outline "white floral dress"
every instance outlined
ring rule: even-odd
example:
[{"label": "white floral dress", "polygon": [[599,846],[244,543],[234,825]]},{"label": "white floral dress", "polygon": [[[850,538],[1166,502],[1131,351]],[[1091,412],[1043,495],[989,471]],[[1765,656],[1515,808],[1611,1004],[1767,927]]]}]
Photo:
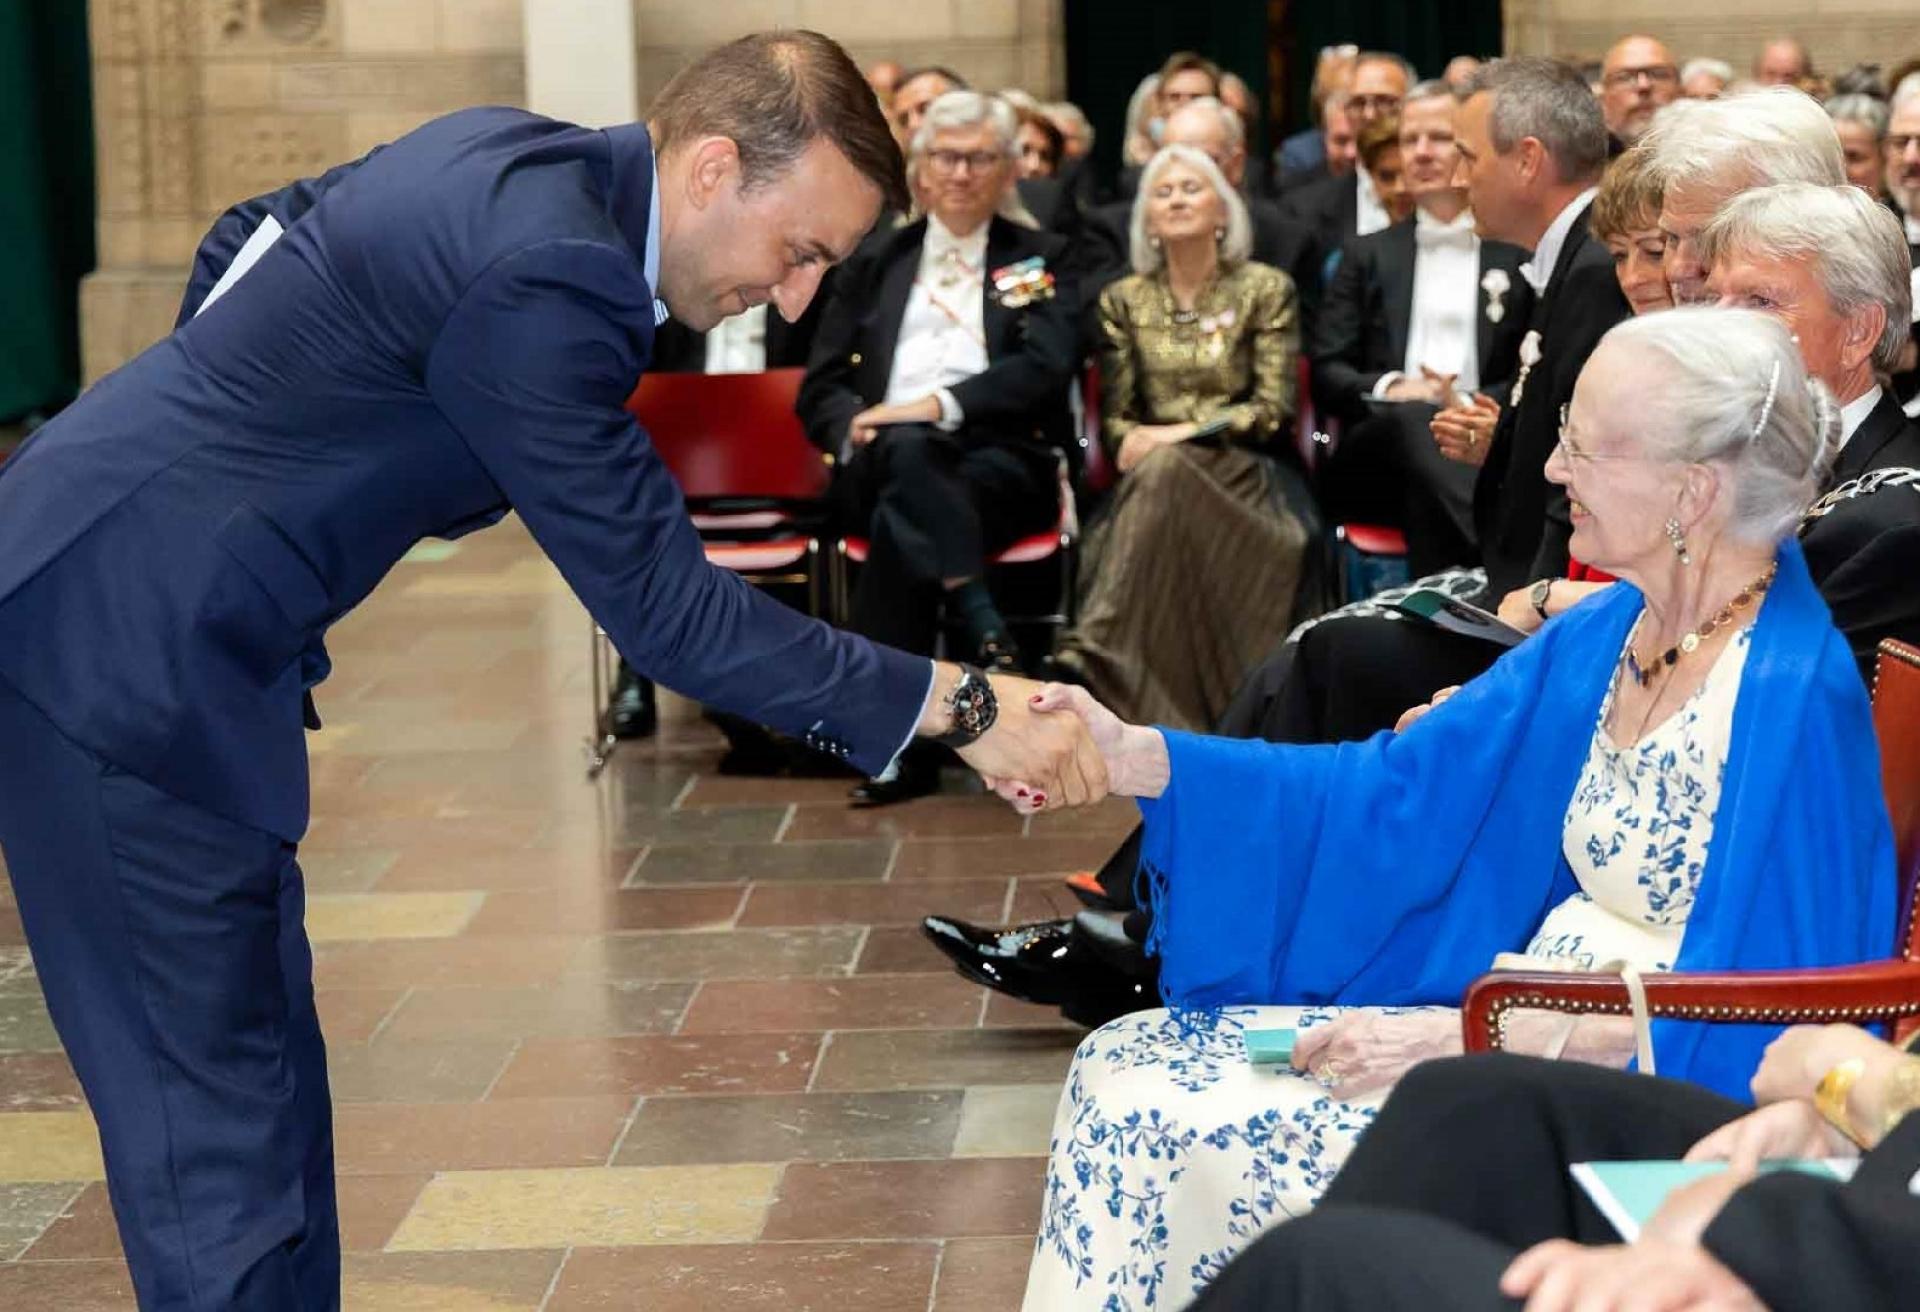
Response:
[{"label": "white floral dress", "polygon": [[[1076,1054],[1055,1116],[1041,1224],[1023,1306],[1026,1312],[1122,1312],[1182,1308],[1265,1227],[1312,1209],[1387,1095],[1386,1091],[1350,1100],[1335,1098],[1315,1080],[1284,1067],[1254,1067],[1245,1059],[1244,1029],[1309,1028],[1340,1015],[1339,1007],[1246,1006],[1180,1016],[1159,1009],[1125,1016],[1088,1035]],[[1647,970],[1672,967],[1708,851],[1749,633],[1743,628],[1730,642],[1695,695],[1636,745],[1619,749],[1602,727],[1612,702],[1609,693],[1567,815],[1562,849],[1581,888],[1547,914],[1526,955],[1585,967],[1622,959]]]}]

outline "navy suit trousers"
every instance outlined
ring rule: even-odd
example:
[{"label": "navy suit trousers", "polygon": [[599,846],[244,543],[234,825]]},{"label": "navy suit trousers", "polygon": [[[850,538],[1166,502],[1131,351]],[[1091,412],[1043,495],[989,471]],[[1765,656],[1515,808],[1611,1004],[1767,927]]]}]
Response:
[{"label": "navy suit trousers", "polygon": [[291,843],[178,800],[74,744],[10,686],[0,681],[0,841],[48,1007],[99,1125],[111,1200],[142,1310],[307,1312],[339,1308],[340,1263],[329,1093],[303,920],[304,890]]}]

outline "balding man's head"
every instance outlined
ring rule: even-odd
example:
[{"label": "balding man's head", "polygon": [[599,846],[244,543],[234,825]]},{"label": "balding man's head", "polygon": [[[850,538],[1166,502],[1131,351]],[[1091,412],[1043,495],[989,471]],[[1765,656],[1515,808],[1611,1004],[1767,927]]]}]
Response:
[{"label": "balding man's head", "polygon": [[1183,105],[1168,115],[1163,126],[1162,144],[1191,146],[1201,151],[1213,160],[1229,183],[1236,187],[1242,186],[1245,172],[1244,126],[1236,112],[1214,97],[1201,97]]},{"label": "balding man's head", "polygon": [[1812,60],[1806,48],[1797,38],[1782,36],[1768,41],[1756,57],[1753,68],[1753,79],[1762,85],[1777,85],[1796,86],[1812,73]]},{"label": "balding man's head", "polygon": [[1630,145],[1645,133],[1658,109],[1679,97],[1679,70],[1669,49],[1654,37],[1630,34],[1607,51],[1602,64],[1602,111],[1610,133]]}]

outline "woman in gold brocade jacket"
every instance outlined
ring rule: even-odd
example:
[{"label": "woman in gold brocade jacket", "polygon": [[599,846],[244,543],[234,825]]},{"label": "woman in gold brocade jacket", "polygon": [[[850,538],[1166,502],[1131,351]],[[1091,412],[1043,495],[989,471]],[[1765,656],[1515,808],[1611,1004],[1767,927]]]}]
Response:
[{"label": "woman in gold brocade jacket", "polygon": [[1103,441],[1121,476],[1108,511],[1089,534],[1079,621],[1062,639],[1056,658],[1062,676],[1083,684],[1127,719],[1191,728],[1211,727],[1246,673],[1278,642],[1317,590],[1307,567],[1317,540],[1316,514],[1291,441],[1299,338],[1297,291],[1287,273],[1247,260],[1251,231],[1245,205],[1208,156],[1188,146],[1160,149],[1143,170],[1130,228],[1133,274],[1110,285],[1100,299]]}]

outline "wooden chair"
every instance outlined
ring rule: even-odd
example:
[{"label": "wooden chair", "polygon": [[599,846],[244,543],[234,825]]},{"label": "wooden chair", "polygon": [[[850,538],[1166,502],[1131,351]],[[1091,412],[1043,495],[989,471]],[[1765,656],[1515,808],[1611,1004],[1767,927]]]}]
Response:
[{"label": "wooden chair", "polygon": [[[1691,1020],[1779,1024],[1889,1022],[1900,1040],[1920,1026],[1920,924],[1915,915],[1915,889],[1920,880],[1920,649],[1889,639],[1880,644],[1873,702],[1887,800],[1896,835],[1899,915],[1892,959],[1856,965],[1802,969],[1647,974],[1643,979],[1651,1016]],[[1469,988],[1463,1006],[1464,1045],[1469,1053],[1497,1049],[1503,1044],[1507,1018],[1515,1009],[1541,1009],[1573,1014],[1629,1014],[1627,988],[1617,976],[1520,971],[1484,974]]]},{"label": "wooden chair", "polygon": [[[829,460],[807,440],[793,408],[805,370],[792,367],[753,374],[652,373],[645,376],[627,403],[680,486],[709,561],[758,585],[803,587],[808,614],[824,615],[826,584],[822,546],[826,533],[826,496],[832,474]],[[594,732],[588,749],[590,777],[602,768],[615,743],[607,722],[607,701],[616,659],[597,624],[593,630],[591,689]]]}]

